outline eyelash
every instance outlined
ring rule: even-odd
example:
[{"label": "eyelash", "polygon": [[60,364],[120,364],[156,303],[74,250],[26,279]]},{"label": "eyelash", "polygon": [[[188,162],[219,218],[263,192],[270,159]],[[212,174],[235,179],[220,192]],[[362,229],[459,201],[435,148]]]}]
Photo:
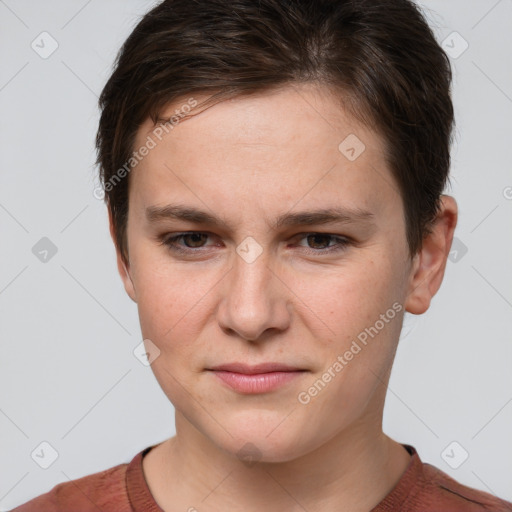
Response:
[{"label": "eyelash", "polygon": [[[328,254],[345,250],[352,242],[350,239],[327,233],[315,232],[310,233],[303,233],[301,239],[304,239],[310,236],[320,236],[337,240],[336,245],[327,248],[321,249],[304,248],[308,254],[313,254],[317,255]],[[181,233],[173,236],[166,237],[166,236],[161,237],[160,244],[166,246],[171,251],[180,254],[184,254],[188,255],[199,252],[203,249],[203,247],[191,248],[184,248],[175,244],[186,235],[208,235],[210,233],[194,231]]]}]

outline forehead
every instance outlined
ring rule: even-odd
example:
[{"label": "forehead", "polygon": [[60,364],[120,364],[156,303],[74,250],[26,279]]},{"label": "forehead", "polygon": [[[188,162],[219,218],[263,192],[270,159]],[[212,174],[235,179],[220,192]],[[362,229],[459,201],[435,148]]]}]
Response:
[{"label": "forehead", "polygon": [[[167,106],[161,116],[175,121],[155,137],[155,126],[148,119],[138,130],[135,146],[140,147],[150,138],[156,143],[132,173],[130,186],[143,206],[175,202],[186,197],[197,204],[199,198],[211,203],[214,192],[216,207],[228,207],[238,201],[246,201],[245,206],[257,202],[260,210],[282,208],[289,209],[299,202],[304,206],[319,202],[342,203],[347,207],[373,209],[377,215],[391,202],[396,204],[397,188],[385,161],[384,143],[381,137],[345,112],[339,100],[328,90],[317,86],[301,85],[260,94],[226,100],[204,110],[191,108],[191,116],[180,120],[177,115],[190,98],[183,99]],[[192,99],[199,102],[206,98],[198,95]]]}]

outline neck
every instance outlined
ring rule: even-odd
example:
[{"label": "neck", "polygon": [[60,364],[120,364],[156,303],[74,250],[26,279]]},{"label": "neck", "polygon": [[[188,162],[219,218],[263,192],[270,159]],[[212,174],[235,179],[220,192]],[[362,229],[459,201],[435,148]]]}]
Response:
[{"label": "neck", "polygon": [[381,417],[361,419],[317,449],[290,461],[274,463],[260,462],[253,465],[247,464],[215,445],[176,410],[176,435],[152,450],[144,459],[143,466],[148,485],[155,499],[163,510],[219,510],[242,511],[263,509],[269,512],[287,510],[329,512],[333,511],[369,512],[390,492],[404,472],[411,457],[403,447],[382,433]]}]

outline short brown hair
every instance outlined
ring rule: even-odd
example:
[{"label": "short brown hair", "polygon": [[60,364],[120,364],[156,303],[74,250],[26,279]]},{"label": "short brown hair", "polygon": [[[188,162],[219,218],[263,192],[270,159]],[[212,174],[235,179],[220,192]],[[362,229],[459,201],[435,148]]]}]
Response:
[{"label": "short brown hair", "polygon": [[113,71],[99,98],[101,114],[96,140],[100,177],[108,207],[112,213],[116,244],[127,263],[126,233],[129,177],[107,187],[117,172],[130,161],[138,128],[149,116],[155,125],[162,122],[161,111],[171,102],[197,94],[207,94],[209,103],[297,83],[316,82],[338,91],[341,102],[349,112],[383,137],[387,151],[386,157],[403,201],[407,241],[411,257],[417,253],[439,210],[439,200],[448,179],[451,141],[454,117],[450,92],[452,73],[449,59],[440,47],[419,8],[408,0],[164,0],[143,17],[120,49]]}]

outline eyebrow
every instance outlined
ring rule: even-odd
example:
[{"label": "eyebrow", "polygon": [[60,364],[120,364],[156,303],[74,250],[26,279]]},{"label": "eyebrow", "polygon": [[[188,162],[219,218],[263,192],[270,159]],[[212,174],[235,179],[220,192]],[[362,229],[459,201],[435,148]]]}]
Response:
[{"label": "eyebrow", "polygon": [[[307,211],[303,211],[283,214],[277,217],[274,222],[274,228],[298,226],[301,225],[309,226],[336,223],[344,224],[355,223],[364,223],[373,224],[372,220],[375,216],[373,213],[359,208],[354,208],[334,207]],[[155,222],[163,220],[177,220],[186,221],[198,224],[205,224],[217,227],[225,227],[232,229],[231,224],[225,220],[210,213],[193,207],[189,207],[181,205],[168,205],[164,206],[148,206],[145,211],[146,219],[150,222]]]}]

